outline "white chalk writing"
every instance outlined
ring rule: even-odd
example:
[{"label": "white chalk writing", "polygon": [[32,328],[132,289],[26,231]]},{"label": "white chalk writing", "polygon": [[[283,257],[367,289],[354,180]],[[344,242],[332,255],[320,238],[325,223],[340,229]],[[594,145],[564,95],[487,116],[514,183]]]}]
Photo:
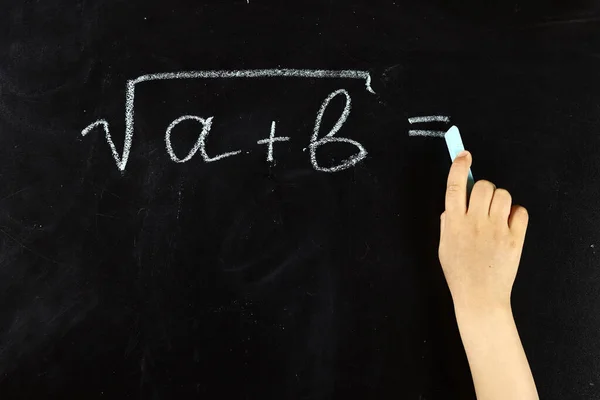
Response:
[{"label": "white chalk writing", "polygon": [[[311,162],[315,170],[327,172],[337,172],[348,168],[354,165],[366,157],[367,152],[361,144],[351,139],[334,136],[340,129],[347,119],[351,109],[351,99],[347,91],[343,89],[339,89],[328,96],[323,103],[318,113],[310,145],[309,144]],[[340,164],[336,166],[327,168],[321,167],[316,160],[316,151],[318,147],[327,143],[336,143],[348,143],[353,145],[359,149],[358,153],[345,160]],[[347,100],[342,114],[334,126],[327,135],[320,139],[318,137],[323,116],[331,100],[340,94],[343,94]]]},{"label": "white chalk writing", "polygon": [[426,116],[412,117],[408,118],[408,120],[410,124],[426,122],[446,122],[446,123],[450,122],[450,120],[448,116],[441,116],[437,115],[439,116]]},{"label": "white chalk writing", "polygon": [[409,130],[409,136],[420,136],[439,137],[443,137],[445,133],[445,131],[427,130]]},{"label": "white chalk writing", "polygon": [[171,159],[175,162],[179,163],[183,163],[189,161],[195,154],[201,145],[201,135],[199,135],[198,139],[188,154],[184,159],[179,159],[174,152],[171,143],[171,132],[175,126],[184,121],[190,119],[195,120],[199,122],[203,125],[202,132],[207,131],[210,127],[212,122],[212,118],[204,119],[199,117],[186,115],[179,118],[173,121],[166,130],[165,139],[167,151]]},{"label": "white chalk writing", "polygon": [[273,153],[273,143],[278,141],[282,142],[284,141],[288,141],[291,139],[288,137],[275,137],[275,129],[276,125],[275,121],[272,121],[270,135],[268,139],[262,139],[256,142],[259,144],[268,144],[268,148],[267,159],[268,162],[274,162]]},{"label": "white chalk writing", "polygon": [[[102,127],[105,133],[106,139],[111,149],[112,155],[119,170],[125,171],[131,149],[134,131],[134,120],[135,88],[138,83],[153,81],[183,79],[204,79],[211,78],[215,79],[234,78],[268,78],[283,77],[306,78],[334,78],[357,79],[365,80],[365,85],[368,92],[375,93],[371,86],[371,78],[369,73],[365,71],[349,70],[316,70],[294,69],[255,69],[257,70],[199,71],[147,74],[126,82],[125,124],[125,136],[122,154],[120,156],[112,139],[108,122],[103,119],[97,120],[82,130],[81,135],[85,136],[96,127]],[[211,161],[232,155],[228,152],[217,157],[210,158],[203,153],[203,145],[199,146],[204,158]],[[210,128],[205,133],[204,128],[199,140],[204,140]],[[187,157],[177,162],[186,162]],[[189,155],[193,156],[194,147]],[[172,159],[174,154],[169,153]]]},{"label": "white chalk writing", "polygon": [[[407,119],[410,124],[420,123],[435,122],[440,122],[449,123],[451,119],[447,116],[437,115],[431,116],[425,116],[411,117]],[[443,137],[446,131],[434,130],[409,130],[409,136],[420,136],[439,137]]]},{"label": "white chalk writing", "polygon": [[[189,115],[185,115],[173,121],[167,129],[165,136],[165,140],[168,154],[173,161],[179,163],[183,163],[189,161],[199,149],[204,162],[212,162],[241,153],[240,150],[224,153],[214,157],[210,157],[207,153],[205,147],[206,139],[211,130],[213,117],[206,119],[197,116]],[[174,127],[186,120],[193,120],[202,124],[202,130],[196,142],[188,154],[184,159],[179,159],[175,154],[171,144],[171,132]]]}]

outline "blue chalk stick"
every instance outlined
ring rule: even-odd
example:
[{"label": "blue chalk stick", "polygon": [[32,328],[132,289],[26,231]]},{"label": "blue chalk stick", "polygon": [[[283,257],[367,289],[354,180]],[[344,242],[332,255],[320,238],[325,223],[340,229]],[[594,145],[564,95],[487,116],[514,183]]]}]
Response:
[{"label": "blue chalk stick", "polygon": [[[450,155],[452,163],[458,154],[464,150],[464,147],[459,130],[456,126],[452,126],[445,134],[444,136]],[[474,184],[474,178],[470,169],[467,181],[467,190],[469,196]]]}]

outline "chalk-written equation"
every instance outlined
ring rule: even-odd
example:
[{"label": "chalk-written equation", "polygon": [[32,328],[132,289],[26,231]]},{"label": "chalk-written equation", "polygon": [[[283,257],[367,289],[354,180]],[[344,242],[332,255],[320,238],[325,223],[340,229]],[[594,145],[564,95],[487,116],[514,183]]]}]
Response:
[{"label": "chalk-written equation", "polygon": [[[98,127],[102,128],[118,169],[124,173],[130,154],[134,135],[136,86],[144,82],[193,79],[227,79],[240,78],[253,79],[260,78],[357,79],[365,81],[366,90],[371,93],[375,93],[371,86],[371,78],[369,72],[354,70],[317,70],[295,69],[256,69],[254,70],[235,70],[195,71],[149,74],[127,81],[125,97],[125,132],[123,149],[120,155],[116,147],[111,134],[108,121],[101,119],[94,122],[81,131],[81,135],[85,136]],[[349,116],[351,109],[351,97],[345,89],[339,89],[327,95],[318,112],[308,147],[311,164],[316,171],[335,172],[352,167],[364,159],[368,153],[362,144],[355,140],[337,135]],[[243,150],[239,149],[211,156],[206,149],[206,140],[211,131],[214,116],[184,115],[172,121],[166,129],[164,139],[167,153],[172,161],[178,163],[188,162],[199,152],[203,162],[213,162],[240,154]],[[192,121],[198,123],[201,127],[197,140],[185,156],[177,155],[171,143],[174,129],[183,121]],[[331,167],[324,167],[318,162],[316,154],[318,148],[329,143],[346,143],[355,147],[355,154]],[[325,113],[331,101],[338,96],[345,98],[345,106],[337,121],[327,134],[321,135],[321,124]],[[290,141],[290,137],[276,135],[277,122],[272,120],[269,137],[258,140],[256,144],[267,145],[267,162],[274,162],[274,144]],[[448,122],[448,117],[433,116],[409,118],[410,124],[435,121]],[[443,136],[443,132],[433,131],[412,130],[408,132],[412,136]]]},{"label": "chalk-written equation", "polygon": [[[144,75],[127,82],[126,89],[125,116],[125,134],[123,150],[120,155],[115,145],[110,132],[109,123],[103,119],[94,122],[81,131],[81,135],[85,136],[96,127],[102,127],[113,157],[119,170],[125,171],[129,157],[134,136],[135,94],[136,85],[144,82],[183,79],[220,79],[243,78],[271,78],[282,77],[305,78],[332,78],[359,79],[364,80],[367,91],[375,93],[371,87],[371,78],[368,72],[352,70],[311,70],[289,69],[263,69],[261,70],[201,71],[163,73]],[[368,153],[359,142],[345,137],[335,136],[346,121],[351,109],[351,98],[347,91],[342,88],[333,92],[324,100],[317,115],[313,132],[308,148],[312,165],[317,170],[327,172],[335,172],[351,167],[365,158]],[[165,134],[165,144],[168,155],[175,163],[186,163],[199,151],[204,162],[212,162],[240,154],[243,150],[237,150],[211,156],[207,153],[206,140],[211,130],[214,117],[204,117],[193,115],[184,115],[174,120],[167,128]],[[185,157],[177,156],[171,144],[171,137],[176,126],[182,122],[190,120],[201,124],[201,131],[197,140]],[[347,143],[355,146],[357,150],[355,154],[332,167],[325,168],[318,163],[315,150],[328,143]],[[346,101],[341,115],[331,130],[324,136],[320,135],[321,123],[324,114],[331,100],[338,96],[343,96]],[[272,121],[269,137],[258,141],[257,143],[267,145],[267,161],[274,162],[274,143],[289,141],[290,137],[276,136],[276,121]]]}]

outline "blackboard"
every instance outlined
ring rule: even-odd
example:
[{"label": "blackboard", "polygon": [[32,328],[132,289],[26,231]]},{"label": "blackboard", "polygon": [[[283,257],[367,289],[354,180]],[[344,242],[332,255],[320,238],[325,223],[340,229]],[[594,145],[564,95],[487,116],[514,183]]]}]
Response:
[{"label": "blackboard", "polygon": [[[512,297],[514,316],[542,399],[600,398],[599,186],[600,168],[600,2],[397,2],[339,1],[305,2],[238,0],[213,2],[103,1],[67,1],[41,2],[0,0],[0,395],[3,399],[198,398],[265,399],[474,399],[472,381],[437,254],[444,187],[450,159],[439,132],[457,124],[472,155],[475,179],[490,179],[530,211],[530,225]],[[132,141],[126,158],[123,151],[128,132]]]}]

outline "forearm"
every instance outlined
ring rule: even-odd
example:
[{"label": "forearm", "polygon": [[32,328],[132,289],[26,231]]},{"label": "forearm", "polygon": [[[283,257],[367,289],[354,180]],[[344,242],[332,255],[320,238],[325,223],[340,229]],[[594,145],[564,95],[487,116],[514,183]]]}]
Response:
[{"label": "forearm", "polygon": [[470,367],[478,400],[535,400],[539,399],[533,378],[518,333],[510,306],[484,313],[455,308],[458,326]]}]

